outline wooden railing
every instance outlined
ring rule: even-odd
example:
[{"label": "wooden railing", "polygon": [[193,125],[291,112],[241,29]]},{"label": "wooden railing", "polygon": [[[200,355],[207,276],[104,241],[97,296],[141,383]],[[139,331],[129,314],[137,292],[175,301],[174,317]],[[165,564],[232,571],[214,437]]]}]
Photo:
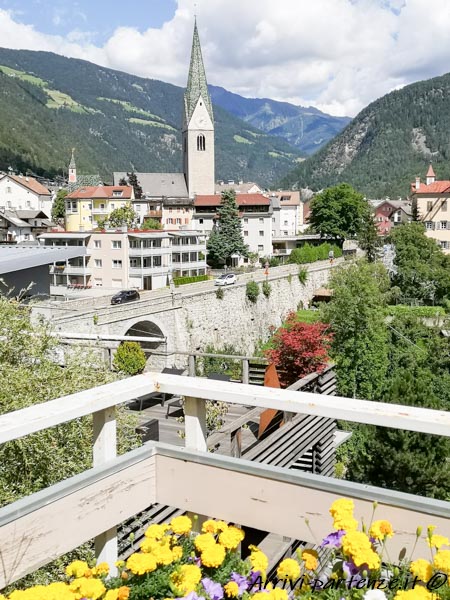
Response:
[{"label": "wooden railing", "polygon": [[[350,421],[450,437],[450,412],[345,398],[158,373],[149,373],[81,392],[0,416],[0,444],[93,413],[94,425],[93,461],[94,468],[0,509],[0,588],[20,578],[64,553],[95,537],[97,556],[113,565],[117,557],[116,525],[156,502],[207,515],[213,516],[298,539],[309,540],[311,527],[319,540],[329,532],[328,507],[335,498],[343,495],[354,499],[357,519],[363,517],[369,522],[374,499],[380,504],[379,514],[393,522],[397,533],[390,544],[392,555],[406,546],[410,552],[414,544],[417,526],[433,523],[443,532],[448,531],[450,503],[366,486],[307,473],[300,474],[275,467],[208,453],[207,449],[205,400],[211,400]],[[145,445],[120,457],[116,456],[116,433],[115,406],[149,394],[154,391],[185,396],[185,449],[157,443]],[[416,547],[416,556],[426,545],[424,539]]]}]

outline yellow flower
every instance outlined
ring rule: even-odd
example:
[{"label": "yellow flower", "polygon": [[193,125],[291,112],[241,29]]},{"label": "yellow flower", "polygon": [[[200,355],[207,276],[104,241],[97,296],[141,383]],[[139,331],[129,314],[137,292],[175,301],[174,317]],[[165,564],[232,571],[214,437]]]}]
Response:
[{"label": "yellow flower", "polygon": [[104,600],[128,600],[130,591],[129,587],[123,586],[117,589],[111,590],[107,592]]},{"label": "yellow flower", "polygon": [[205,533],[216,534],[217,532],[217,522],[214,520],[209,519],[211,520],[206,520],[202,525],[202,532]]},{"label": "yellow flower", "polygon": [[217,532],[219,533],[227,529],[228,528],[228,524],[225,522],[221,520],[217,521],[216,520]]},{"label": "yellow flower", "polygon": [[265,574],[268,567],[268,560],[265,554],[255,546],[248,546],[251,551],[249,558],[253,571],[259,571],[263,574]]},{"label": "yellow flower", "polygon": [[102,597],[106,590],[106,589],[101,580],[90,578],[82,577],[74,580],[70,585],[70,589],[80,593],[82,598],[89,598],[89,600],[97,600]]},{"label": "yellow flower", "polygon": [[300,575],[300,566],[296,560],[288,558],[281,561],[277,569],[277,575],[278,579],[287,579],[292,581],[298,579]]},{"label": "yellow flower", "polygon": [[141,542],[140,547],[141,552],[146,553],[156,553],[160,546],[160,542],[153,538],[147,538],[147,537]]},{"label": "yellow flower", "polygon": [[369,533],[370,536],[377,540],[383,540],[387,537],[393,537],[393,530],[392,526],[389,521],[383,520],[378,520],[373,522],[370,528]]},{"label": "yellow flower", "polygon": [[239,587],[237,583],[233,581],[229,582],[229,583],[225,584],[223,590],[224,588],[225,595],[229,597],[237,597],[239,593]]},{"label": "yellow flower", "polygon": [[176,588],[178,593],[186,595],[193,591],[194,591],[201,579],[202,574],[200,568],[195,565],[182,565],[171,575],[171,579]]},{"label": "yellow flower", "polygon": [[357,529],[358,523],[353,517],[354,505],[353,500],[343,498],[338,500],[334,501],[329,510],[329,511],[333,518],[334,522],[333,524],[335,529],[348,531]]},{"label": "yellow flower", "polygon": [[426,587],[417,586],[412,589],[407,591],[399,590],[394,597],[394,600],[435,600],[437,596],[427,591]]},{"label": "yellow flower", "polygon": [[155,559],[152,555],[145,553],[135,553],[130,556],[126,562],[126,566],[132,573],[140,575],[153,571],[157,568],[157,564]]},{"label": "yellow flower", "polygon": [[252,600],[268,600],[268,594],[265,592],[257,592],[252,596]]},{"label": "yellow flower", "polygon": [[450,576],[450,550],[439,550],[435,555],[433,560],[433,564],[436,569]]},{"label": "yellow flower", "polygon": [[334,519],[333,525],[336,530],[342,530],[349,531],[356,530],[358,526],[358,521],[351,516],[342,515]]},{"label": "yellow flower", "polygon": [[432,574],[432,566],[427,560],[423,559],[419,559],[410,563],[410,570],[413,575],[418,577],[420,581],[427,582],[431,578]]},{"label": "yellow flower", "polygon": [[208,567],[219,567],[224,562],[226,552],[224,547],[219,544],[215,544],[207,547],[201,554],[201,558],[202,564]]},{"label": "yellow flower", "polygon": [[274,589],[269,592],[268,597],[269,595],[269,600],[288,600],[288,595],[287,590],[276,587]]},{"label": "yellow flower", "polygon": [[380,559],[377,553],[373,551],[369,538],[363,532],[351,531],[342,537],[342,547],[344,554],[351,557],[356,566],[366,565],[370,570],[379,568],[380,564]]},{"label": "yellow flower", "polygon": [[161,545],[158,549],[153,555],[158,565],[167,565],[171,564],[174,560],[174,556],[172,551],[169,545],[165,544],[166,545]]},{"label": "yellow flower", "polygon": [[183,550],[182,547],[178,546],[174,546],[172,549],[173,561],[176,561],[181,559],[183,554]]},{"label": "yellow flower", "polygon": [[97,566],[92,570],[93,576],[97,575],[101,576],[110,574],[109,573],[109,567],[108,563],[104,562],[97,564]]},{"label": "yellow flower", "polygon": [[428,545],[432,548],[435,548],[439,550],[442,546],[449,546],[450,542],[448,538],[438,534],[432,534],[427,540]]},{"label": "yellow flower", "polygon": [[200,552],[203,552],[206,548],[216,544],[216,542],[212,534],[210,533],[204,533],[206,534],[201,534],[196,537],[194,541],[195,548]]},{"label": "yellow flower", "polygon": [[312,571],[316,570],[318,565],[318,555],[316,551],[308,549],[307,549],[302,552],[302,553],[301,557],[305,564],[305,568]]},{"label": "yellow flower", "polygon": [[68,577],[76,577],[74,578],[84,577],[89,568],[88,564],[84,561],[79,560],[75,560],[66,567],[65,572]]},{"label": "yellow flower", "polygon": [[160,540],[164,537],[165,533],[169,528],[170,527],[166,524],[151,524],[153,525],[149,526],[145,532],[145,537],[149,538],[150,539]]},{"label": "yellow flower", "polygon": [[240,529],[233,526],[229,526],[226,530],[222,531],[219,535],[219,543],[229,550],[233,550],[237,548],[240,543],[244,538],[244,532]]},{"label": "yellow flower", "polygon": [[192,523],[191,519],[187,516],[179,516],[171,519],[170,525],[174,533],[178,535],[184,535],[190,532],[192,528]]}]

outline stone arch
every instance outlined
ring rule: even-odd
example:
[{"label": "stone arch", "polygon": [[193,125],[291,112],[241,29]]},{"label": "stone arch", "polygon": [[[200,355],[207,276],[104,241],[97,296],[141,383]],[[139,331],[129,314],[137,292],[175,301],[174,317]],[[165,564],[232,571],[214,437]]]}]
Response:
[{"label": "stone arch", "polygon": [[145,319],[137,321],[131,325],[129,325],[124,335],[127,336],[150,337],[160,337],[161,341],[140,342],[140,344],[144,350],[166,350],[167,344],[167,339],[160,326],[153,321]]}]

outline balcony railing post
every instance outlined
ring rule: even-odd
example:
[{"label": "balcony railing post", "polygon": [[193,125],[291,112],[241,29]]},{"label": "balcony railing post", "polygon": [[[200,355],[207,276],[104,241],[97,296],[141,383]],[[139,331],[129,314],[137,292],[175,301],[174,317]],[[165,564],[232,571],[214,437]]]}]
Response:
[{"label": "balcony railing post", "polygon": [[196,375],[196,359],[195,355],[189,355],[188,360],[188,373],[190,377],[195,377]]},{"label": "balcony railing post", "polygon": [[191,449],[207,452],[207,444],[206,440],[207,436],[206,423],[206,405],[205,401],[197,398],[189,397],[185,397],[184,407],[185,417],[185,447]]},{"label": "balcony railing post", "polygon": [[[93,413],[93,466],[96,467],[112,460],[117,456],[117,444],[116,411],[114,406],[103,410]],[[115,565],[118,559],[117,534],[117,528],[113,527],[99,535],[95,538],[95,552],[98,562],[107,562],[110,567],[110,575],[114,577],[117,573],[117,569]]]},{"label": "balcony railing post", "polygon": [[249,384],[249,360],[247,359],[243,359],[242,362],[242,383],[245,384]]}]

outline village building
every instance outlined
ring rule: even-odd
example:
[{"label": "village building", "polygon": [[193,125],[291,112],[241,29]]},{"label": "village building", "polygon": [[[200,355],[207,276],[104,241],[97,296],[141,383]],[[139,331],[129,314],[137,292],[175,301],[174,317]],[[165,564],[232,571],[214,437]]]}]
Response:
[{"label": "village building", "polygon": [[398,199],[399,200],[391,200],[387,198],[384,200],[369,201],[374,210],[374,218],[377,230],[379,236],[386,236],[390,234],[392,228],[401,224],[410,222],[412,219],[412,208],[411,201]]},{"label": "village building", "polygon": [[43,211],[35,210],[18,210],[16,211],[0,209],[0,242],[10,244],[18,244],[29,243],[37,241],[37,237],[48,229],[52,225],[51,221]]},{"label": "village building", "polygon": [[0,174],[0,210],[9,211],[25,210],[42,211],[50,219],[52,206],[52,196],[51,192],[34,178],[22,175]]}]

